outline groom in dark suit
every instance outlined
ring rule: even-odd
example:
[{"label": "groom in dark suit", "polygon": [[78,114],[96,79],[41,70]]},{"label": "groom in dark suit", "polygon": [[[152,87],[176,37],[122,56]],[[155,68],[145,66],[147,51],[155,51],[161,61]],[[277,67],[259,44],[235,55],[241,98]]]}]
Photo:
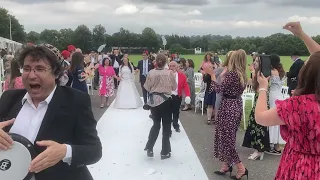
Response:
[{"label": "groom in dark suit", "polygon": [[291,97],[292,95],[291,91],[296,89],[296,88],[298,84],[298,75],[300,71],[300,70],[304,64],[304,61],[300,59],[299,55],[300,54],[296,52],[291,55],[291,59],[294,61],[291,67],[290,68],[289,72],[286,73],[287,78],[288,92]]},{"label": "groom in dark suit", "polygon": [[61,64],[60,53],[57,49],[50,45],[35,46],[28,47],[23,51],[19,57],[19,62],[23,68],[22,79],[25,89],[17,90],[10,90],[3,93],[0,100],[0,150],[6,150],[12,145],[13,141],[7,133],[14,133],[25,137],[34,144],[37,155],[31,162],[29,171],[34,173],[32,179],[41,180],[94,180],[86,166],[98,162],[102,155],[102,146],[96,130],[96,124],[91,107],[91,103],[89,95],[74,89],[63,86],[59,86],[59,78],[62,71]]},{"label": "groom in dark suit", "polygon": [[152,61],[148,59],[148,55],[145,51],[144,53],[143,51],[142,56],[143,59],[138,62],[137,70],[141,71],[140,72],[140,82],[142,90],[144,102],[144,109],[145,109],[147,102],[148,93],[144,87],[145,86],[143,86],[146,80],[146,78],[148,74],[148,72],[154,68]]}]

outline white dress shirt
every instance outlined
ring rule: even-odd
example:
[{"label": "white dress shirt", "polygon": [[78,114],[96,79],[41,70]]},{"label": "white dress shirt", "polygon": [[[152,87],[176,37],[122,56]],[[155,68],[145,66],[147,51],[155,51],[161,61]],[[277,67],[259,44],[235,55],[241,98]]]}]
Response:
[{"label": "white dress shirt", "polygon": [[176,90],[172,91],[173,96],[174,95],[178,95],[178,74],[179,73],[175,72],[175,75],[177,86]]},{"label": "white dress shirt", "polygon": [[115,68],[119,68],[120,66],[117,60],[115,59],[113,66]]},{"label": "white dress shirt", "polygon": [[[56,86],[54,89],[48,97],[43,101],[39,103],[38,107],[35,107],[31,98],[27,91],[26,95],[23,98],[21,103],[23,104],[23,105],[15,120],[15,121],[11,129],[10,128],[10,133],[15,133],[25,137],[32,143],[34,143],[38,134],[39,130],[48,107],[48,105],[52,99],[54,93],[56,89]],[[66,163],[71,164],[72,154],[72,149],[70,145],[66,145],[67,147],[67,152],[65,157],[62,161]],[[34,177],[30,180],[34,180],[35,178]]]}]

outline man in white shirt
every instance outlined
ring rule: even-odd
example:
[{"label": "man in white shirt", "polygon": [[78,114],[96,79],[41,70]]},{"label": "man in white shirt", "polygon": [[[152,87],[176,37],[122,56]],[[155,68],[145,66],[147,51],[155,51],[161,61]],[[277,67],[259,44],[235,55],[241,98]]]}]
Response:
[{"label": "man in white shirt", "polygon": [[31,46],[26,48],[19,57],[19,61],[23,68],[22,79],[24,85],[26,89],[6,91],[1,97],[0,102],[0,150],[8,150],[13,145],[13,141],[7,133],[14,133],[23,136],[33,143],[35,150],[38,154],[36,158],[31,162],[29,171],[33,173],[32,180],[68,180],[72,179],[83,180],[93,180],[86,166],[97,162],[102,157],[102,147],[96,131],[96,122],[93,116],[90,99],[89,95],[64,86],[58,86],[59,81],[59,77],[62,71],[61,66],[60,52],[54,47],[48,44],[40,46]]}]

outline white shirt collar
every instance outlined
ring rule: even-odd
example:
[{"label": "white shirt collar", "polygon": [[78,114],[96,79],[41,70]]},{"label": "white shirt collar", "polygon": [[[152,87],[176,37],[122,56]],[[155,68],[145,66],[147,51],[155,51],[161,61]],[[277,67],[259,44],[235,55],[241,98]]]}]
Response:
[{"label": "white shirt collar", "polygon": [[[28,92],[27,92],[23,98],[22,101],[22,105],[26,102],[24,101],[28,101],[30,103],[28,104],[33,104],[32,98],[31,97]],[[45,100],[41,102],[46,102],[48,105],[52,99],[54,93],[57,87],[56,85],[55,88],[53,90]]]}]

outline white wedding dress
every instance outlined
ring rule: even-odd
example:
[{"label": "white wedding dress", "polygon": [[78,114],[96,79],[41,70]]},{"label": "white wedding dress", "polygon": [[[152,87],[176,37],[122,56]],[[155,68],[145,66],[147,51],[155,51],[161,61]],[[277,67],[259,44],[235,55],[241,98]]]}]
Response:
[{"label": "white wedding dress", "polygon": [[[135,109],[141,107],[143,104],[142,100],[135,85],[134,78],[134,74],[133,74],[128,66],[124,66],[120,69],[119,73],[119,77],[121,78],[117,93],[115,100],[114,107],[120,109]],[[132,66],[132,71],[134,71],[133,68]]]}]

